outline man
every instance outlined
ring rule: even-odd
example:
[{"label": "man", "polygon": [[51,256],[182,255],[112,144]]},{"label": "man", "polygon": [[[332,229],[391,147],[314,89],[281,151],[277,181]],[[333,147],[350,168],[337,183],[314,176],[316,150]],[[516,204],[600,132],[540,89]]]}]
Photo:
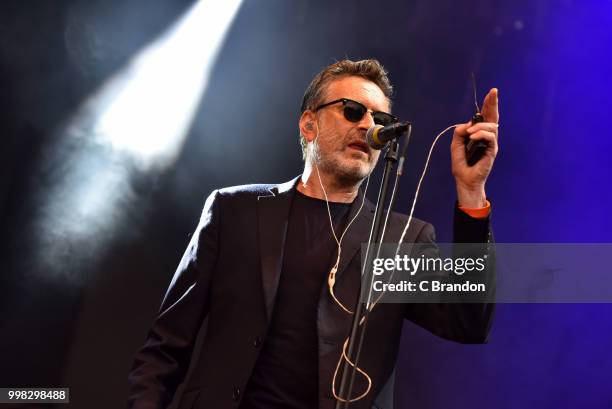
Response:
[{"label": "man", "polygon": [[[334,408],[340,380],[333,377],[353,317],[348,311],[354,306],[360,289],[360,244],[367,241],[373,217],[373,204],[366,199],[360,187],[377,163],[379,153],[365,144],[365,133],[372,125],[389,123],[391,86],[383,68],[376,60],[353,61],[344,60],[327,67],[313,79],[304,96],[299,127],[305,163],[303,176],[281,185],[253,185],[222,189],[212,193],[207,200],[200,222],[172,281],[143,348],[138,352],[130,377],[130,408],[165,408],[174,397],[178,385],[184,381],[184,393],[176,399],[179,409],[204,408]],[[395,365],[403,320],[408,319],[442,337],[464,343],[485,343],[494,307],[486,304],[380,304],[371,312],[359,366],[371,380],[371,391],[349,406],[355,408],[391,408]],[[485,243],[490,240],[489,220],[490,208],[484,187],[497,152],[497,90],[492,89],[483,102],[484,123],[466,123],[456,128],[451,145],[453,174],[456,180],[458,200],[455,211],[454,242]],[[428,243],[435,247],[433,226],[414,218],[404,242]],[[467,166],[464,149],[464,136],[489,142],[485,156],[472,167]],[[393,212],[387,229],[386,242],[398,242],[407,217]],[[367,378],[359,375],[354,388],[351,400],[367,390]],[[327,281],[331,267],[338,266],[332,293]],[[192,367],[188,379],[184,379],[191,361]]]}]

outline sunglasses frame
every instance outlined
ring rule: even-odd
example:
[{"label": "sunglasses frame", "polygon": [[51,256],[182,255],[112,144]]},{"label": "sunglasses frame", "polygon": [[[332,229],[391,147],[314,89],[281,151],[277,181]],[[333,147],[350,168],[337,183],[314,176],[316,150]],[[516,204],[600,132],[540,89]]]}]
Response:
[{"label": "sunglasses frame", "polygon": [[[399,119],[391,114],[386,112],[380,111],[372,111],[359,102],[346,98],[341,98],[320,105],[312,111],[316,112],[321,109],[329,106],[335,104],[342,102],[343,106],[343,114],[345,119],[349,121],[354,123],[360,121],[367,112],[371,112],[371,114],[374,120],[375,124],[380,125],[386,126],[390,125],[399,121]],[[361,117],[354,121],[348,118],[346,114],[346,107],[348,102],[353,103],[361,107],[363,111]],[[382,114],[390,119],[390,123],[377,123],[376,118],[376,114]]]}]

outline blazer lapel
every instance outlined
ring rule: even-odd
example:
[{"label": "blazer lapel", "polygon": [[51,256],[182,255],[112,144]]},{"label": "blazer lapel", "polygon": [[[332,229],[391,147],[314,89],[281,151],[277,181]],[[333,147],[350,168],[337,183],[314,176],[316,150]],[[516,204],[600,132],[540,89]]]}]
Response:
[{"label": "blazer lapel", "polygon": [[266,312],[268,323],[271,319],[273,307],[281,272],[283,256],[283,252],[287,230],[289,214],[294,192],[294,188],[298,178],[270,189],[268,195],[259,196],[257,200],[259,240],[261,261],[262,281]]}]

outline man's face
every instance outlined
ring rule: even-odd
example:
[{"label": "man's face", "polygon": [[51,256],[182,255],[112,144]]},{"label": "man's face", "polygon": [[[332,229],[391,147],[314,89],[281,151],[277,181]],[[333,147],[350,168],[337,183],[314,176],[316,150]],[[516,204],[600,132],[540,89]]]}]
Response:
[{"label": "man's face", "polygon": [[[318,137],[315,147],[314,158],[320,171],[336,178],[339,183],[351,185],[359,182],[369,175],[377,163],[380,151],[371,149],[367,144],[365,137],[367,131],[374,123],[371,113],[367,112],[359,122],[351,122],[344,117],[343,110],[343,104],[339,102],[316,111],[316,123],[318,127]],[[333,81],[327,87],[322,104],[342,98],[351,99],[362,104],[371,111],[379,111],[390,112],[389,102],[382,91],[375,83],[361,77],[353,76],[348,76]]]}]

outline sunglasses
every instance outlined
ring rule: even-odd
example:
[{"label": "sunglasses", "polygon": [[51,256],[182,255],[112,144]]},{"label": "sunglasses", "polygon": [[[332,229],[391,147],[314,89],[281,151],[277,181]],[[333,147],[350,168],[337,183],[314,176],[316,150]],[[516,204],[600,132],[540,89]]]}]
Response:
[{"label": "sunglasses", "polygon": [[[318,106],[314,110],[314,112],[331,105],[339,103],[343,103],[343,112],[345,119],[351,122],[359,122],[369,110],[362,104],[353,100],[345,98],[341,98]],[[398,122],[398,118],[388,113],[379,111],[370,111],[372,115],[375,124],[385,126],[387,126]]]}]

